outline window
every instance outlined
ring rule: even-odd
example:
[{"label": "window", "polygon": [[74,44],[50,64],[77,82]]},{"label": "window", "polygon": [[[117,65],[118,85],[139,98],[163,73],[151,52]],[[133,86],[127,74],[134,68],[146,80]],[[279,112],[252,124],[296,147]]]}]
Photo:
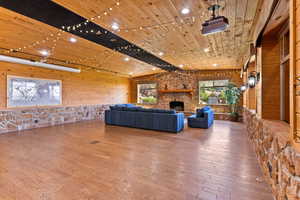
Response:
[{"label": "window", "polygon": [[137,98],[138,103],[143,104],[156,104],[157,102],[157,84],[153,83],[149,84],[138,84],[137,87],[138,93]]},{"label": "window", "polygon": [[61,91],[61,81],[57,80],[38,79],[22,77],[12,76],[8,76],[7,79],[7,96],[8,94],[7,105],[9,107],[35,106],[58,105],[62,104]]},{"label": "window", "polygon": [[12,100],[17,101],[23,99],[23,98],[27,100],[27,101],[31,101],[34,97],[35,96],[37,91],[36,88],[36,83],[30,81],[26,81],[22,82],[15,80],[13,80],[12,83]]},{"label": "window", "polygon": [[285,26],[280,36],[280,64],[280,119],[289,123],[290,119],[290,97],[289,99],[290,92],[290,88],[289,90],[290,82],[289,84],[290,79],[290,75],[289,54],[289,42],[290,44],[289,35],[290,35],[288,25]]},{"label": "window", "polygon": [[228,80],[211,80],[207,81],[199,81],[199,103],[201,104],[218,105],[223,104],[227,104],[225,95],[225,91],[227,86],[229,82]]},{"label": "window", "polygon": [[290,44],[289,38],[289,34],[290,34],[288,29],[284,31],[280,37],[280,47],[281,61],[283,61],[287,59],[288,59],[289,55],[289,42]]}]

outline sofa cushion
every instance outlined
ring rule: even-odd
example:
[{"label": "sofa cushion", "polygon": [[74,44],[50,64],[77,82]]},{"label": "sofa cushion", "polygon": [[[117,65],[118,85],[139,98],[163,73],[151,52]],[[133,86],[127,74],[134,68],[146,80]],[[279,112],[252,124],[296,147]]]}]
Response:
[{"label": "sofa cushion", "polygon": [[110,106],[111,111],[112,110],[116,110],[121,111],[125,109],[123,108],[127,108],[136,107],[135,105],[131,104],[116,104],[112,106]]},{"label": "sofa cushion", "polygon": [[121,110],[122,107],[124,107],[120,105],[122,104],[117,104],[109,107],[111,108],[109,109],[114,110]]},{"label": "sofa cushion", "polygon": [[150,112],[150,109],[144,108],[142,107],[137,110],[140,112]]},{"label": "sofa cushion", "polygon": [[139,111],[142,107],[135,106],[133,107],[123,107],[123,111],[129,111],[134,112]]},{"label": "sofa cushion", "polygon": [[171,114],[176,114],[176,111],[174,110],[160,110],[159,114],[160,113]]},{"label": "sofa cushion", "polygon": [[174,110],[154,109],[156,108],[145,108],[137,106],[130,104],[117,104],[113,106],[110,106],[110,110],[121,111],[125,111],[140,112],[157,113],[172,114],[176,114],[176,111]]},{"label": "sofa cushion", "polygon": [[207,111],[211,110],[211,107],[210,106],[206,106],[200,109],[198,109],[196,110],[196,114],[197,118],[200,118],[204,117],[204,112]]},{"label": "sofa cushion", "polygon": [[176,113],[172,110],[165,110],[161,109],[149,108],[142,108],[141,110],[142,112],[157,113],[163,113],[170,114],[174,114]]},{"label": "sofa cushion", "polygon": [[122,109],[122,107],[118,106],[114,105],[116,106],[110,106],[110,110],[116,110],[121,111]]},{"label": "sofa cushion", "polygon": [[135,105],[131,104],[120,104],[123,105],[125,107],[137,107]]},{"label": "sofa cushion", "polygon": [[201,109],[203,109],[203,113],[204,112],[212,109],[211,108],[210,106],[206,106]]},{"label": "sofa cushion", "polygon": [[145,108],[141,109],[142,112],[146,112],[153,113],[153,109],[149,108]]},{"label": "sofa cushion", "polygon": [[202,109],[197,109],[196,112],[196,117],[199,118],[203,118],[204,117],[204,113]]},{"label": "sofa cushion", "polygon": [[149,112],[156,113],[160,113],[160,110],[162,109],[157,109],[153,108],[155,109],[149,109]]}]

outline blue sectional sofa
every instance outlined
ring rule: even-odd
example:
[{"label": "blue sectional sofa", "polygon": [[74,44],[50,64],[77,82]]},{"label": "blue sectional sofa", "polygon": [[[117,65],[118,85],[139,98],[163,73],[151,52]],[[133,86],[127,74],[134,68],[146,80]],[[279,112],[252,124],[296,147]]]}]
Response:
[{"label": "blue sectional sofa", "polygon": [[208,106],[205,106],[204,108],[196,110],[196,114],[189,117],[188,118],[188,126],[194,128],[210,128],[214,121],[214,113],[212,109]]},{"label": "blue sectional sofa", "polygon": [[129,104],[116,104],[118,105],[111,106],[110,109],[105,111],[105,123],[108,125],[114,125],[146,129],[171,132],[177,133],[183,130],[184,126],[184,113],[177,113],[173,110],[151,109],[147,109]]}]

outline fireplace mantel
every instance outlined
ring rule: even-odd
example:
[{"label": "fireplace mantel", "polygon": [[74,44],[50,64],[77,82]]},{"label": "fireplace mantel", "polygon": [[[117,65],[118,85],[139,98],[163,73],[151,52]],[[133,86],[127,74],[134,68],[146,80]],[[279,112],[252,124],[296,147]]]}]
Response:
[{"label": "fireplace mantel", "polygon": [[187,93],[191,95],[193,94],[193,91],[190,89],[175,89],[173,90],[161,90],[158,92],[163,93]]}]

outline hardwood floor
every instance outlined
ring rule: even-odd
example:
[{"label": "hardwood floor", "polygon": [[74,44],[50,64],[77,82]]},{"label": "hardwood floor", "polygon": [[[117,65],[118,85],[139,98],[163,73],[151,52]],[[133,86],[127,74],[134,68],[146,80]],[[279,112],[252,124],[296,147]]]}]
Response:
[{"label": "hardwood floor", "polygon": [[217,121],[211,129],[207,130],[187,128],[179,135],[167,133],[120,127],[106,126],[100,120],[47,128],[43,128],[15,133],[0,135],[0,200],[123,200],[272,200],[270,189],[265,183],[255,180],[262,177],[257,161],[245,135],[245,129],[242,124],[223,121]]}]

